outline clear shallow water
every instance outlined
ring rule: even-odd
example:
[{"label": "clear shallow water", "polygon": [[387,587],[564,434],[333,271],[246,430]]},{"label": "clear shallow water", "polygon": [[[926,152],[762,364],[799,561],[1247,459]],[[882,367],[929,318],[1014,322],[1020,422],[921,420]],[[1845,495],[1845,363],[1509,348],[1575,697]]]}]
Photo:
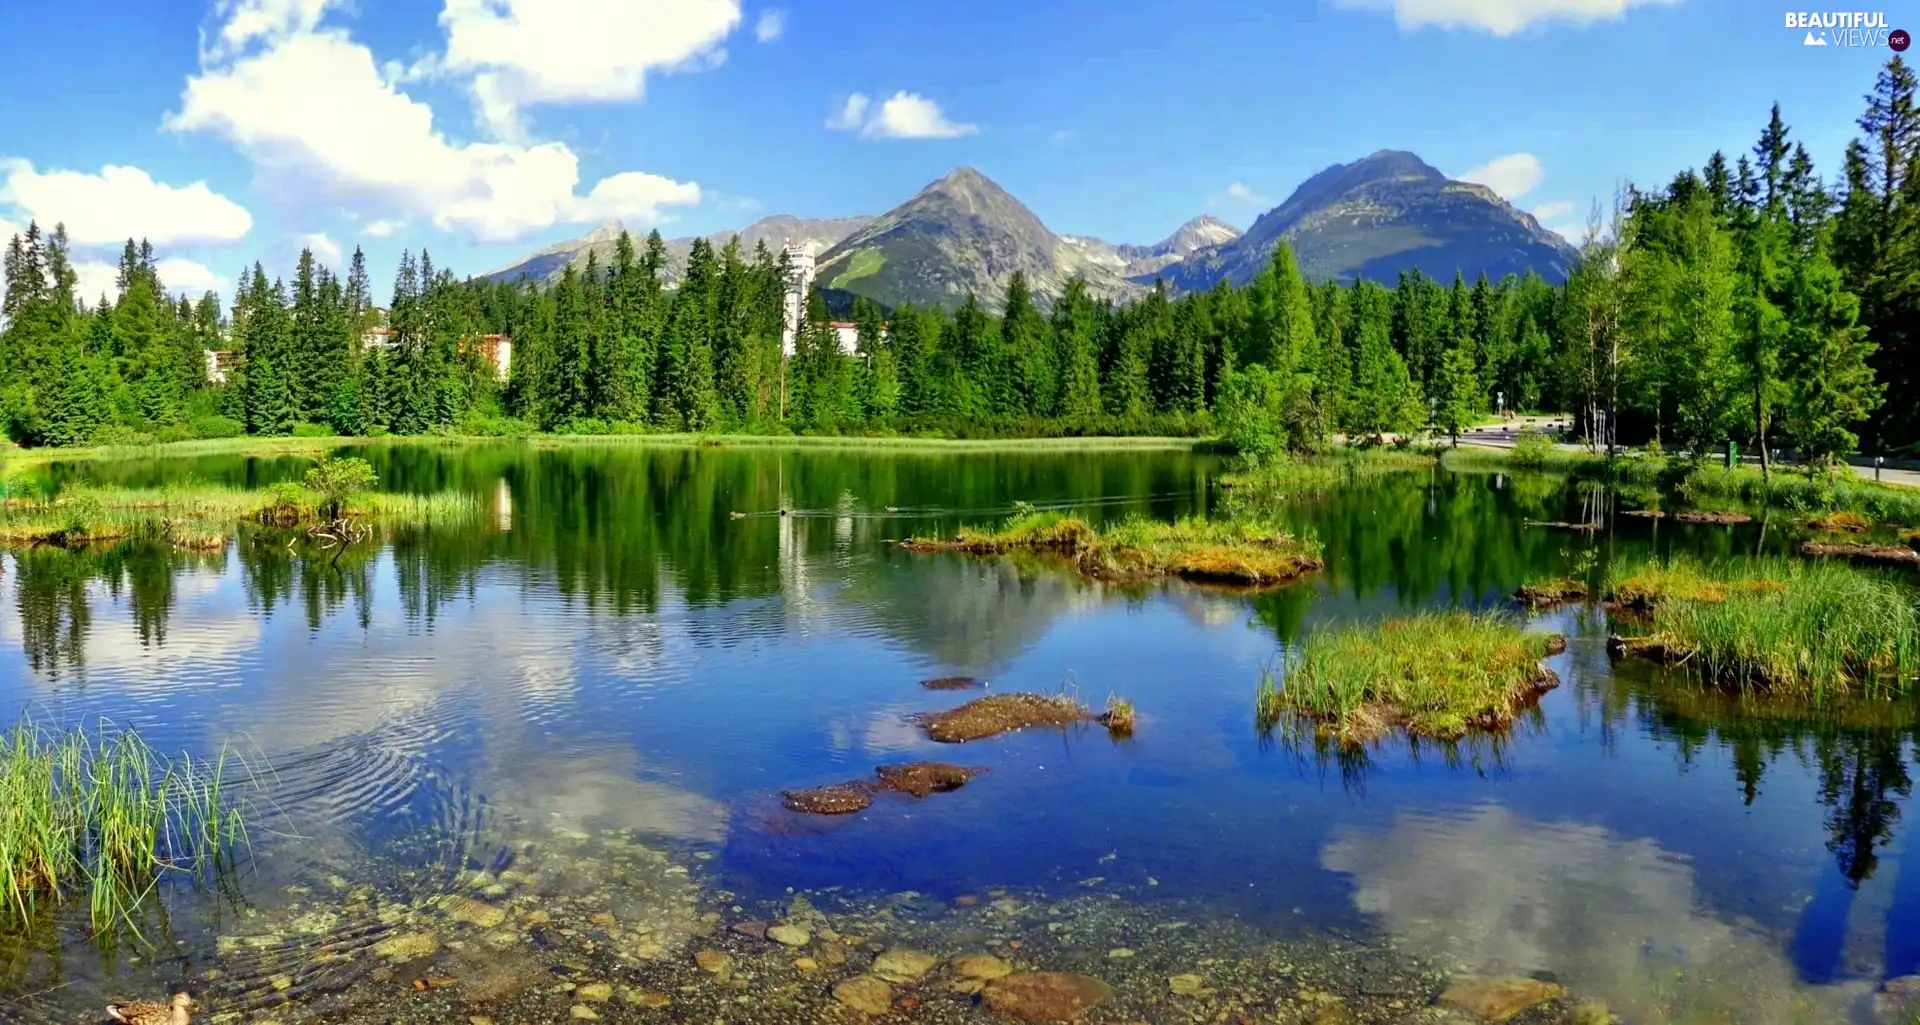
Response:
[{"label": "clear shallow water", "polygon": [[[1785,547],[1789,531],[1620,521],[1596,539],[1524,526],[1524,519],[1582,519],[1591,491],[1493,475],[1411,474],[1288,503],[1283,514],[1325,542],[1327,570],[1303,584],[1254,598],[1175,584],[1122,590],[1041,566],[907,553],[884,542],[1002,517],[1016,501],[1076,505],[1095,517],[1201,514],[1216,504],[1217,459],[1174,452],[935,454],[796,450],[504,447],[371,449],[391,488],[471,490],[485,511],[472,528],[403,535],[352,554],[333,569],[250,533],[216,556],[138,549],[12,552],[0,580],[0,711],[133,724],[163,751],[242,745],[268,766],[257,855],[229,899],[171,891],[170,960],[108,961],[58,928],[13,940],[0,1006],[90,1007],[96,993],[204,963],[250,906],[323,878],[429,896],[550,836],[624,829],[704,862],[709,883],[749,898],[828,888],[949,898],[997,887],[1079,894],[1093,878],[1137,901],[1234,918],[1277,933],[1318,928],[1374,937],[1475,970],[1552,973],[1630,1013],[1651,1014],[1657,978],[1702,1008],[1737,1006],[1752,993],[1857,988],[1920,969],[1920,848],[1907,832],[1918,718],[1910,702],[1794,709],[1718,697],[1605,658],[1603,616],[1570,609],[1539,618],[1574,641],[1550,663],[1564,682],[1512,736],[1451,747],[1388,742],[1356,759],[1257,733],[1253,689],[1284,644],[1324,624],[1436,605],[1498,605],[1528,578],[1658,550],[1727,555]],[[1038,732],[956,747],[927,743],[904,718],[971,696],[921,690],[922,678],[984,675],[996,690],[1076,688],[1091,705],[1125,694],[1142,717],[1134,740],[1113,742],[1102,731]],[[922,801],[883,798],[858,817],[802,819],[779,808],[779,790],[869,776],[875,765],[927,757],[989,768],[968,788]],[[188,476],[258,485],[294,474],[293,461],[217,459],[63,467],[55,472],[135,485]]]}]

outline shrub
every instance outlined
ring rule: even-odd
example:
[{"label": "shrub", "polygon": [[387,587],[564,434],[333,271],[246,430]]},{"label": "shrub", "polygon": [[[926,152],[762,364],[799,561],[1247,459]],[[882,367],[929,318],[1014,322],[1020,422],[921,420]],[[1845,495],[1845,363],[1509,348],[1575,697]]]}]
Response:
[{"label": "shrub", "polygon": [[307,422],[293,424],[291,436],[297,438],[319,438],[335,436],[335,431],[329,425]]},{"label": "shrub", "polygon": [[222,439],[245,436],[245,427],[239,420],[217,414],[194,418],[190,425],[196,436],[205,439]]},{"label": "shrub", "polygon": [[356,457],[327,458],[308,471],[305,481],[307,488],[319,495],[319,512],[324,516],[337,517],[343,514],[348,500],[377,486],[378,480],[377,474],[366,460]]},{"label": "shrub", "polygon": [[1544,434],[1527,430],[1519,435],[1512,452],[1511,462],[1516,468],[1531,469],[1540,469],[1544,467],[1553,451],[1553,442]]}]

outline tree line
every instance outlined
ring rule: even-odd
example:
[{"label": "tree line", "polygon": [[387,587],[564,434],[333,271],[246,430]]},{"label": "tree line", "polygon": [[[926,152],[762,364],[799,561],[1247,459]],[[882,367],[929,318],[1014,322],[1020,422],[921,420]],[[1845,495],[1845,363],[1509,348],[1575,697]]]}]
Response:
[{"label": "tree line", "polygon": [[[1703,453],[1728,440],[1827,460],[1861,446],[1893,453],[1920,443],[1920,172],[1920,123],[1913,72],[1896,56],[1881,70],[1835,182],[1823,181],[1775,107],[1750,154],[1712,156],[1658,189],[1624,188],[1609,212],[1596,211],[1564,285],[1533,276],[1443,282],[1409,271],[1395,283],[1308,283],[1284,242],[1252,282],[1175,297],[1159,284],[1128,304],[1094,298],[1077,280],[1046,302],[1016,273],[995,308],[972,296],[953,310],[852,304],[856,351],[843,352],[822,294],[812,293],[791,354],[782,351],[785,255],[696,240],[677,287],[667,288],[665,242],[622,237],[604,265],[596,255],[551,283],[458,280],[424,253],[403,255],[386,310],[378,309],[359,250],[342,277],[303,251],[289,283],[254,265],[227,309],[216,295],[168,297],[148,245],[129,241],[121,257],[118,299],[79,297],[65,233],[32,225],[8,245],[0,354],[0,409],[9,436],[26,445],[245,434],[716,431],[1002,435],[1221,432],[1250,450],[1314,447],[1333,433],[1368,436],[1426,428],[1454,434],[1495,408],[1573,410],[1579,431],[1599,444],[1650,441]],[[512,338],[511,374],[500,381],[475,338],[496,333]],[[224,382],[209,379],[208,348],[238,355]],[[387,345],[361,344],[379,326]]]}]

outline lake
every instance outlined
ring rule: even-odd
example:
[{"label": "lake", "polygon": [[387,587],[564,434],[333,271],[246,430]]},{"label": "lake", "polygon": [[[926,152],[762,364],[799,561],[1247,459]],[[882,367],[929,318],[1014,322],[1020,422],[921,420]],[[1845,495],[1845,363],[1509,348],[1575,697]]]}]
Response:
[{"label": "lake", "polygon": [[[73,1022],[112,999],[156,998],[184,979],[207,1008],[257,1021],[564,1021],[577,1007],[610,1020],[838,1021],[830,988],[875,948],[910,946],[947,958],[987,949],[1019,966],[1083,972],[1118,990],[1087,1021],[1452,1021],[1426,1006],[1449,975],[1480,973],[1548,980],[1633,1022],[1866,1020],[1876,986],[1920,970],[1920,847],[1909,821],[1920,708],[1908,700],[1796,706],[1711,692],[1643,665],[1609,662],[1605,613],[1576,605],[1533,617],[1572,642],[1548,663],[1562,682],[1508,735],[1446,744],[1390,739],[1358,753],[1255,728],[1254,692],[1289,644],[1322,626],[1439,606],[1504,607],[1527,580],[1661,552],[1733,557],[1790,546],[1785,523],[1711,526],[1619,518],[1620,498],[1553,478],[1432,469],[1286,499],[1277,514],[1324,544],[1323,572],[1257,596],[1178,583],[1120,587],[1037,562],[908,552],[889,542],[1003,519],[1019,501],[1105,519],[1202,515],[1220,506],[1221,458],[1178,450],[943,450],[496,444],[365,448],[388,490],[471,492],[482,511],[468,528],[395,532],[332,560],[246,529],[222,552],[186,553],[150,546],[8,552],[0,582],[0,712],[134,727],[164,752],[244,751],[254,772],[252,852],[218,887],[167,886],[139,941],[89,936],[82,908],[0,936],[0,1019]],[[1070,690],[1093,707],[1123,695],[1139,710],[1135,736],[1117,741],[1097,727],[1031,731],[958,746],[930,743],[908,718],[978,696],[919,685],[949,675],[989,680],[986,692]],[[919,798],[883,794],[857,816],[805,817],[781,807],[781,791],[871,777],[876,766],[927,758],[988,770],[960,790]],[[296,475],[300,460],[225,456],[54,466],[55,477],[138,485],[195,479],[257,486]],[[903,1020],[974,1020],[967,986],[895,981]],[[759,923],[808,923],[805,952],[760,938]],[[1527,525],[1599,516],[1597,535]]]}]

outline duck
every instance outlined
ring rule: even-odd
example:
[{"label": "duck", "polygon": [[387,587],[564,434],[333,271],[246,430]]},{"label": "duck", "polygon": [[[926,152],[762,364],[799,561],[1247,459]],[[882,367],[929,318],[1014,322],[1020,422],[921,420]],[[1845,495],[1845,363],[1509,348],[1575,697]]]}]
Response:
[{"label": "duck", "polygon": [[133,1002],[109,1004],[105,1012],[113,1021],[131,1025],[191,1025],[191,1012],[198,1007],[191,993],[183,990],[173,994],[170,1003]]}]

